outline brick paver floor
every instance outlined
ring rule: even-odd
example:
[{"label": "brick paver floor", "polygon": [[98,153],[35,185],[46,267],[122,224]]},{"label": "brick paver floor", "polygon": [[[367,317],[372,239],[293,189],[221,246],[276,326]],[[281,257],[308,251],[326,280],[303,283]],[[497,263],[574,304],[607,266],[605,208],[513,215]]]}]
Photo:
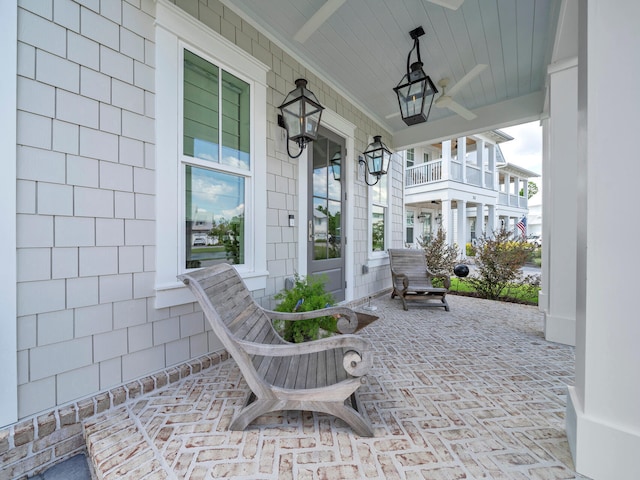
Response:
[{"label": "brick paver floor", "polygon": [[91,420],[85,426],[89,452],[93,457],[98,479],[178,478],[201,479],[443,479],[534,479],[547,480],[584,478],[574,472],[564,428],[566,388],[574,379],[574,349],[543,340],[543,317],[536,307],[481,300],[451,295],[451,312],[440,309],[414,309],[404,312],[399,301],[383,297],[374,302],[382,318],[359,333],[372,341],[376,353],[374,367],[360,393],[361,402],[375,430],[376,438],[359,438],[341,421],[327,415],[299,412],[264,415],[242,432],[227,432],[228,424],[250,393],[233,359],[137,399]]}]

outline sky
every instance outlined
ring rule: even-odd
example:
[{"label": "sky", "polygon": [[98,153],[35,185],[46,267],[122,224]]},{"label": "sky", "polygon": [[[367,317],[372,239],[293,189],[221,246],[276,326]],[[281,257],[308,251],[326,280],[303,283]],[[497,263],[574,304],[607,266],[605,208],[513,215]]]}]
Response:
[{"label": "sky", "polygon": [[[499,144],[507,162],[514,164],[542,175],[542,128],[539,121],[506,128],[501,128],[500,130],[513,137],[513,140]],[[536,184],[536,179],[532,179]]]},{"label": "sky", "polygon": [[[539,121],[535,121],[528,123],[501,129],[500,130],[513,137],[513,140],[499,144],[507,162],[514,164],[541,175],[542,173],[542,128]],[[537,205],[542,203],[542,177],[529,179],[538,186],[538,194],[532,197],[529,203],[530,206]]]}]

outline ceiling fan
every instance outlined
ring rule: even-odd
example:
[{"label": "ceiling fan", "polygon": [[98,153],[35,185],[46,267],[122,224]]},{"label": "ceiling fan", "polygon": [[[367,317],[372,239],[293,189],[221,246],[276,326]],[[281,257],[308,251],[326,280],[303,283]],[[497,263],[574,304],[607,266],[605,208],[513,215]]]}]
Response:
[{"label": "ceiling fan", "polygon": [[464,1],[465,0],[426,0],[432,3],[433,3],[443,7],[448,8],[452,10],[456,10],[461,6]]},{"label": "ceiling fan", "polygon": [[467,84],[487,68],[487,64],[478,64],[464,76],[454,85],[447,91],[446,90],[450,80],[446,78],[441,79],[438,83],[438,86],[442,88],[442,95],[434,101],[434,105],[439,108],[447,108],[467,120],[473,120],[478,116],[452,99],[466,84]]}]

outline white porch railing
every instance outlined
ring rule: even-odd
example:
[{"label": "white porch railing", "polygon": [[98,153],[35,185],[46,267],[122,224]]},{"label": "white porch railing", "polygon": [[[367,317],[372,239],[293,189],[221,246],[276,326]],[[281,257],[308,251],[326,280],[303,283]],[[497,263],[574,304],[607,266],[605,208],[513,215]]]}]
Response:
[{"label": "white porch railing", "polygon": [[503,192],[499,192],[498,203],[501,205],[514,206],[522,208],[527,208],[528,204],[528,199],[522,196],[510,194]]},{"label": "white porch railing", "polygon": [[481,179],[481,168],[468,164],[466,166],[467,183],[473,185],[478,186],[482,186]]},{"label": "white porch railing", "polygon": [[442,180],[442,159],[415,165],[406,169],[405,174],[405,186],[409,187],[412,186],[421,185],[437,181]]}]

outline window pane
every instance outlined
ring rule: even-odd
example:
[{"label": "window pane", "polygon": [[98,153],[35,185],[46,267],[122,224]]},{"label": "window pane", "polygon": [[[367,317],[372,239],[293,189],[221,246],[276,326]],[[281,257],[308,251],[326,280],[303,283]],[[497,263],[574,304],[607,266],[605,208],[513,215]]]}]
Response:
[{"label": "window pane", "polygon": [[371,187],[372,201],[374,203],[386,205],[388,204],[387,199],[387,195],[388,175],[382,175],[376,185]]},{"label": "window pane", "polygon": [[385,228],[385,208],[380,206],[374,205],[372,208],[372,251],[385,251],[385,240],[384,236]]},{"label": "window pane", "polygon": [[327,199],[314,197],[313,202],[314,206],[313,211],[313,260],[321,260],[329,258],[328,227],[329,223]]},{"label": "window pane", "polygon": [[250,169],[249,155],[250,151],[250,89],[248,84],[227,72],[223,71],[222,76],[222,163],[244,169]]},{"label": "window pane", "polygon": [[341,258],[341,202],[328,200],[327,222],[328,228],[328,258]]},{"label": "window pane", "polygon": [[184,54],[184,63],[183,136],[183,151],[184,155],[215,162],[219,162],[218,145],[219,140],[218,121],[219,104],[218,91],[218,69],[219,68],[185,49]]},{"label": "window pane", "polygon": [[186,165],[185,176],[186,206],[186,221],[186,268],[199,268],[219,263],[244,264],[245,216],[245,178]]}]

